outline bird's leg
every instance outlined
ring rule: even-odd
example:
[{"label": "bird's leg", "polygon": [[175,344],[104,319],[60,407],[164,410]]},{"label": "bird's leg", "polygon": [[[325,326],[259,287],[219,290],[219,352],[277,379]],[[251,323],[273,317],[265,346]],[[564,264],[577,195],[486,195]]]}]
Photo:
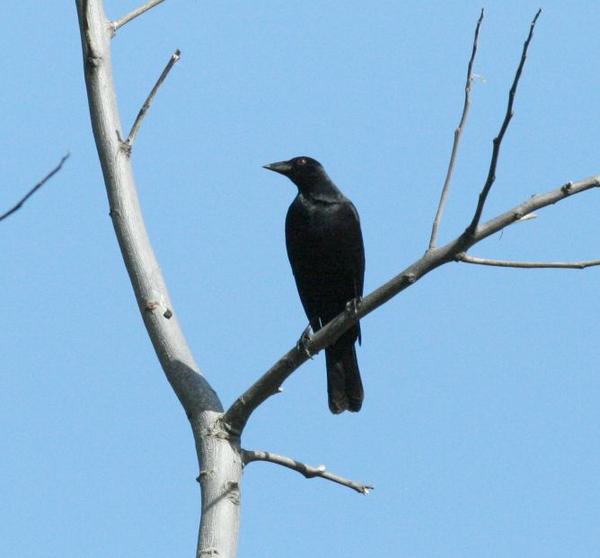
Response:
[{"label": "bird's leg", "polygon": [[313,355],[309,349],[309,343],[311,339],[311,327],[310,323],[305,329],[301,335],[296,345],[297,349],[302,351],[306,354],[309,359],[313,359]]}]

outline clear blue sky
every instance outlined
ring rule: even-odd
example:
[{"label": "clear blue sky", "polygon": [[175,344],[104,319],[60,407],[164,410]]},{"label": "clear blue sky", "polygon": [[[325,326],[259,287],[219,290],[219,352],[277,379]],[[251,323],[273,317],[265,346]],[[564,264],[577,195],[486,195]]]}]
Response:
[{"label": "clear blue sky", "polygon": [[[424,254],[461,106],[466,66],[480,3],[329,1],[167,2],[121,30],[114,41],[113,59],[122,119],[127,130],[147,93],[175,47],[183,52],[144,123],[132,157],[145,217],[178,314],[198,362],[226,406],[296,341],[306,324],[285,254],[283,220],[295,188],[260,166],[303,153],[318,158],[360,211],[367,254],[366,291],[370,291]],[[271,464],[251,464],[244,475],[240,558],[263,556],[350,558],[366,556],[447,557],[591,557],[600,555],[600,389],[598,327],[600,271],[521,271],[446,264],[364,320],[359,360],[367,392],[362,413],[332,417],[327,410],[323,356],[305,365],[252,418],[243,446],[282,453],[376,486],[367,498],[322,480],[309,480]],[[0,555],[8,557],[193,556],[199,512],[198,468],[189,425],[157,362],[138,313],[113,232],[89,121],[74,1],[49,6],[28,0],[2,4],[2,88],[0,93],[2,181],[0,210],[10,206],[69,150],[72,156],[62,172],[18,213],[1,224],[3,334],[0,338]],[[600,9],[591,2],[547,2],[536,32],[486,213],[488,218],[537,193],[600,172],[598,123],[600,119]],[[448,241],[467,225],[484,178],[522,43],[538,4],[524,0],[489,3],[482,31],[472,109],[441,234]],[[473,255],[517,259],[584,259],[600,257],[600,192],[590,192],[548,209],[473,248]],[[120,17],[139,2],[106,1],[109,16]]]}]

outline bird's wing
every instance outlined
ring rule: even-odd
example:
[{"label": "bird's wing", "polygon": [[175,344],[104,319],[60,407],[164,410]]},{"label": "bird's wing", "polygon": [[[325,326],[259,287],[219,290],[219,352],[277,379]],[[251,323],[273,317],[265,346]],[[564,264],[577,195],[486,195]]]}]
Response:
[{"label": "bird's wing", "polygon": [[286,242],[288,255],[302,303],[312,326],[315,330],[344,310],[346,303],[351,299],[362,296],[365,264],[363,243],[358,214],[354,206],[344,198],[342,202],[330,203],[313,203],[308,200],[297,197],[290,207],[286,220]]},{"label": "bird's wing", "polygon": [[343,205],[342,214],[348,214],[341,220],[344,224],[344,233],[340,241],[340,248],[341,256],[346,259],[348,267],[351,271],[354,285],[354,298],[362,297],[364,286],[365,260],[364,247],[359,215],[354,205],[349,200]]},{"label": "bird's wing", "polygon": [[[337,239],[337,252],[342,273],[344,285],[339,287],[342,294],[343,302],[336,314],[342,311],[349,300],[362,298],[364,286],[365,260],[364,246],[359,216],[355,207],[349,200],[340,205],[339,212],[340,233]],[[348,331],[348,335],[361,342],[360,324],[358,322],[355,327]]]}]

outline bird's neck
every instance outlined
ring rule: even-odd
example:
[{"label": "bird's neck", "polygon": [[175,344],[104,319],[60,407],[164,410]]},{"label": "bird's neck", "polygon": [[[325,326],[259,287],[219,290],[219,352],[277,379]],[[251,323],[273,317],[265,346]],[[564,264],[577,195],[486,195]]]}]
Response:
[{"label": "bird's neck", "polygon": [[307,186],[299,185],[299,191],[300,195],[307,199],[325,203],[337,203],[344,200],[344,197],[335,184],[327,177],[326,177]]}]

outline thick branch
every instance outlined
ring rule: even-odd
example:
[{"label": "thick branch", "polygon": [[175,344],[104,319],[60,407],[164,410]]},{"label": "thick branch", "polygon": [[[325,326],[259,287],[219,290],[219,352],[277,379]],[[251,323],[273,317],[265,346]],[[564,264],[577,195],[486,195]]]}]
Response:
[{"label": "thick branch", "polygon": [[[471,234],[467,232],[442,247],[431,250],[392,279],[361,300],[355,313],[351,305],[343,312],[316,333],[306,344],[309,354],[315,354],[335,341],[356,322],[441,265],[457,260],[459,255],[480,241],[516,222],[532,212],[556,203],[568,197],[600,186],[600,174],[575,182],[570,182],[551,191],[533,196],[519,205],[481,225]],[[277,392],[282,383],[301,365],[309,358],[302,347],[295,346],[282,357],[242,395],[235,401],[224,415],[223,420],[228,431],[240,435],[252,412],[270,396]]]},{"label": "thick branch", "polygon": [[471,223],[467,229],[468,234],[473,234],[479,223],[487,197],[496,178],[496,170],[501,146],[503,139],[513,115],[513,106],[516,93],[535,26],[541,13],[541,8],[536,14],[532,21],[527,39],[524,43],[521,57],[509,94],[506,114],[498,135],[493,141],[493,147],[491,160],[487,178],[483,188],[480,194],[474,217]]},{"label": "thick branch", "polygon": [[515,268],[534,269],[552,268],[561,269],[584,269],[588,267],[599,266],[600,260],[588,260],[573,262],[569,262],[517,261],[502,260],[482,258],[462,253],[456,257],[456,261],[472,264],[489,266]]},{"label": "thick branch", "polygon": [[121,18],[112,22],[111,21],[111,26],[113,34],[114,35],[118,29],[127,23],[163,2],[165,0],[151,0],[144,5],[140,7]]},{"label": "thick branch", "polygon": [[438,231],[445,208],[450,185],[454,171],[458,150],[471,103],[470,96],[473,78],[473,66],[478,46],[479,33],[484,14],[484,9],[482,9],[479,18],[477,22],[474,36],[471,56],[468,65],[463,109],[459,124],[454,133],[454,137],[450,159],[446,176],[441,195],[439,204],[433,224],[428,250],[430,250],[436,247]]},{"label": "thick branch", "polygon": [[49,180],[57,173],[61,170],[63,165],[65,161],[69,158],[70,154],[67,153],[61,160],[57,166],[51,171],[29,191],[26,195],[17,202],[17,204],[0,216],[0,221],[5,219],[20,209],[29,198],[34,194]]},{"label": "thick branch", "polygon": [[263,461],[277,464],[298,472],[308,479],[319,477],[334,482],[352,489],[366,496],[374,487],[362,484],[340,476],[327,471],[324,465],[316,467],[310,466],[288,457],[269,452],[253,450],[242,450],[244,465],[256,461]]},{"label": "thick branch", "polygon": [[179,399],[191,424],[201,471],[200,475],[202,503],[202,513],[198,541],[197,556],[203,556],[210,552],[223,558],[233,558],[236,554],[239,526],[239,497],[242,468],[239,445],[220,428],[221,404],[216,394],[201,374],[188,346],[175,314],[164,279],[147,234],[139,203],[130,159],[122,148],[117,136],[122,130],[112,76],[111,57],[111,28],[106,18],[101,0],[76,0],[81,33],[85,79],[93,131],[107,191],[113,225],[143,320],[165,374]]},{"label": "thick branch", "polygon": [[81,28],[85,77],[92,125],[110,205],[110,213],[115,231],[143,319],[165,373],[190,417],[206,410],[221,410],[217,397],[200,374],[174,313],[167,288],[148,236],[139,204],[131,161],[123,152],[114,131],[122,130],[112,76],[110,35],[101,0],[77,0]]},{"label": "thick branch", "polygon": [[181,58],[181,53],[178,48],[171,57],[145,101],[140,110],[129,133],[127,138],[123,143],[128,154],[130,154],[137,134],[144,118],[158,90],[175,64]]}]

